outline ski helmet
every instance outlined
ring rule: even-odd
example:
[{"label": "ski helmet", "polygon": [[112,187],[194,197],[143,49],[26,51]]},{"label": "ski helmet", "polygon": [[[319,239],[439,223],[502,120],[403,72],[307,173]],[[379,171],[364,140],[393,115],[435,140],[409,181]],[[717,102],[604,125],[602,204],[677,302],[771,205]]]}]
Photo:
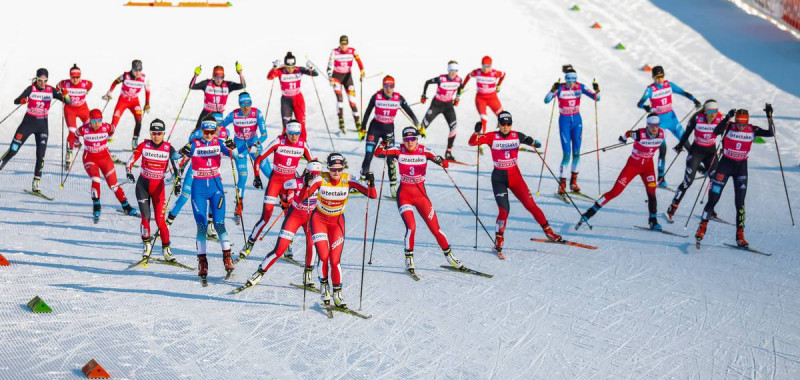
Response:
[{"label": "ski helmet", "polygon": [[748,124],[749,122],[749,114],[748,110],[744,109],[737,109],[735,115],[735,123],[738,124]]},{"label": "ski helmet", "polygon": [[238,100],[240,107],[250,107],[252,104],[252,100],[250,94],[247,92],[243,92],[239,94]]},{"label": "ski helmet", "polygon": [[652,77],[654,78],[658,76],[663,76],[665,75],[664,70],[662,66],[659,65],[652,68]]},{"label": "ski helmet", "polygon": [[386,75],[383,79],[382,84],[385,88],[386,87],[388,86],[393,88],[395,85],[395,81],[393,77],[389,75]]},{"label": "ski helmet", "polygon": [[404,140],[409,137],[413,137],[415,139],[419,136],[419,132],[416,127],[411,126],[407,126],[409,127],[405,127],[402,131],[402,137]]},{"label": "ski helmet", "polygon": [[343,168],[347,166],[347,162],[345,157],[341,154],[337,152],[333,152],[328,155],[327,160],[327,168],[331,168],[335,166],[341,167]]},{"label": "ski helmet", "polygon": [[78,64],[73,64],[73,65],[69,72],[70,78],[80,78],[81,76],[81,69],[76,65]]},{"label": "ski helmet", "polygon": [[287,66],[296,66],[296,59],[294,55],[293,55],[291,51],[288,51],[284,58],[284,65]]},{"label": "ski helmet", "polygon": [[208,115],[202,120],[201,125],[201,129],[204,130],[216,130],[217,126],[217,122],[216,118],[212,115]]},{"label": "ski helmet", "polygon": [[320,162],[318,160],[314,159],[314,160],[309,161],[306,165],[304,172],[309,172],[318,175],[322,172],[322,166]]},{"label": "ski helmet", "polygon": [[562,73],[575,72],[575,71],[571,64],[566,64],[562,65]]},{"label": "ski helmet", "polygon": [[161,120],[157,118],[153,120],[152,120],[150,124],[150,132],[165,132],[165,123]]},{"label": "ski helmet", "polygon": [[498,116],[498,126],[501,125],[512,125],[512,115],[507,111],[502,111]]},{"label": "ski helmet", "polygon": [[717,102],[713,99],[709,99],[705,102],[704,103],[703,108],[704,112],[707,112],[712,111],[717,112],[718,110],[718,106]]},{"label": "ski helmet", "polygon": [[141,60],[137,59],[136,59],[132,61],[131,68],[132,71],[142,71],[143,65]]},{"label": "ski helmet", "polygon": [[457,72],[459,67],[458,66],[458,62],[454,60],[452,60],[448,62],[447,69],[448,72]]},{"label": "ski helmet", "polygon": [[211,74],[215,77],[219,76],[224,78],[225,75],[223,66],[218,65],[213,68],[213,74]]},{"label": "ski helmet", "polygon": [[347,44],[349,43],[349,39],[347,35],[341,35],[339,39],[340,44],[344,43]]},{"label": "ski helmet", "polygon": [[49,73],[47,69],[45,68],[38,68],[36,72],[36,77],[42,77],[42,76],[50,78],[49,77]]},{"label": "ski helmet", "polygon": [[646,120],[646,124],[648,127],[652,125],[656,126],[660,125],[660,119],[658,115],[654,112],[650,112],[647,116]]},{"label": "ski helmet", "polygon": [[103,116],[102,111],[98,109],[92,109],[89,114],[90,121],[91,120],[101,120],[102,122]]},{"label": "ski helmet", "polygon": [[290,135],[300,135],[302,132],[302,126],[300,122],[294,119],[290,120],[286,123],[286,133]]},{"label": "ski helmet", "polygon": [[492,59],[491,57],[487,55],[482,58],[481,65],[484,66],[491,66],[492,64]]}]

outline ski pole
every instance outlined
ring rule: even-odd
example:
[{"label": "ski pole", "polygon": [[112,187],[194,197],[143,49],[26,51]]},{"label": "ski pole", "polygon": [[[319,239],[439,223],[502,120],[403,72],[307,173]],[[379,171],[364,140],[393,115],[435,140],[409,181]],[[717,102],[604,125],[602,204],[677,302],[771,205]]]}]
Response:
[{"label": "ski pole", "polygon": [[480,170],[479,172],[480,164],[480,146],[478,146],[476,150],[476,190],[475,194],[476,204],[475,209],[476,207],[475,214],[475,240],[474,249],[477,249],[478,239],[478,224],[480,221],[478,216],[479,200],[479,186]]},{"label": "ski pole", "polygon": [[[233,158],[233,154],[232,151],[229,151],[230,155],[229,156],[232,168],[232,175],[235,188],[235,193],[236,201],[237,205],[241,204],[242,200],[238,186],[237,180],[236,169]],[[243,235],[243,241],[247,242],[247,237],[244,224],[243,216],[243,212],[239,215],[239,219]],[[243,204],[242,207],[243,210]]]},{"label": "ski pole", "polygon": [[[707,169],[706,174],[703,179],[694,203],[688,215],[685,223],[684,228],[688,228],[688,223],[693,213],[697,203],[701,196],[701,194],[704,196],[710,190],[711,184],[710,180],[708,188],[704,191],[706,180],[710,178],[711,174],[715,171],[714,168],[721,156],[723,147],[722,143],[720,143],[719,147],[718,147],[710,165]],[[727,124],[722,134],[723,138],[727,133],[730,124]]]},{"label": "ski pole", "polygon": [[381,178],[381,182],[379,191],[377,208],[376,215],[376,219],[374,223],[373,233],[370,251],[369,261],[368,264],[372,266],[372,260],[374,248],[376,231],[377,229],[378,220],[380,213],[380,208],[382,196],[382,191],[384,183],[386,168],[387,164],[388,156],[385,156],[383,167],[381,173],[382,173]]},{"label": "ski pole", "polygon": [[[600,165],[599,142],[599,125],[598,116],[597,99],[598,93],[595,93],[594,103],[595,115],[596,142],[596,146],[597,176],[598,190],[598,194],[602,194],[602,191],[600,183]],[[593,77],[593,84],[596,88],[596,81]],[[545,158],[546,156],[546,149],[545,151]]]},{"label": "ski pole", "polygon": [[62,137],[61,142],[62,142],[61,147],[61,173],[60,180],[63,181],[64,175],[65,158],[64,151],[64,145],[66,142],[64,136],[64,132],[65,114],[64,116],[65,108],[65,104],[62,108],[61,132]]},{"label": "ski pole", "polygon": [[187,101],[192,89],[190,88],[189,88],[182,104],[177,115],[168,135],[166,141],[168,142],[174,130],[175,126],[176,126],[183,109]]},{"label": "ski pole", "polygon": [[268,233],[271,229],[277,222],[280,218],[280,216],[284,215],[285,214],[285,210],[282,209],[280,214],[276,215],[275,219],[273,221],[270,225],[265,232],[264,231],[260,237],[259,236],[259,241],[263,241],[264,238]]},{"label": "ski pole", "polygon": [[[544,160],[541,153],[539,153],[538,149],[534,147],[533,146],[534,151],[544,163],[544,165],[548,170],[553,178],[558,182],[558,178],[556,177],[554,173],[549,166]],[[571,197],[568,192],[565,192],[566,197],[568,198],[570,202],[579,214],[580,215],[582,216],[582,214],[575,203]],[[588,222],[588,220],[583,222],[587,224],[591,230],[593,228]]]},{"label": "ski pole", "polygon": [[326,127],[328,135],[332,148],[333,151],[337,151],[336,150],[332,137],[330,129],[328,125],[327,120],[325,116],[323,106],[321,102],[321,99],[319,95],[315,81],[313,76],[311,76],[311,79],[320,108],[320,111],[322,115],[324,123]]},{"label": "ski pole", "polygon": [[600,151],[604,152],[618,148],[629,145],[633,142],[626,142],[624,143],[617,143],[601,148],[587,152],[582,153],[578,156],[581,156],[593,153]]},{"label": "ski pole", "polygon": [[665,181],[665,178],[667,174],[668,173],[675,162],[680,155],[680,154],[683,150],[682,148],[675,156],[668,167],[667,168],[662,177],[661,180],[659,180],[656,186],[658,187],[661,183]]},{"label": "ski pole", "polygon": [[[73,160],[69,167],[68,166],[67,171],[63,180],[60,185],[60,188],[63,189],[66,182],[69,176],[74,165],[74,163],[78,160]],[[82,145],[81,144],[75,154],[77,159],[78,154],[82,148],[84,146]]]},{"label": "ski pole", "polygon": [[[447,175],[454,187],[465,202],[470,210],[476,217],[476,221],[478,222],[492,242],[495,245],[495,240],[484,225],[478,218],[478,214],[476,210],[472,208],[467,199],[454,180],[446,168],[442,167],[442,168]],[[477,229],[476,232],[477,234]]]},{"label": "ski pole", "polygon": [[[772,113],[768,111],[768,121],[770,129],[773,131],[773,138],[775,142],[776,147],[776,151],[779,162],[780,169],[784,187],[791,220],[793,227],[795,224],[794,219],[787,187],[779,148],[777,140],[777,135],[772,117]],[[771,105],[768,103],[766,104],[765,113],[769,109],[771,109]]]},{"label": "ski pole", "polygon": [[371,79],[379,76],[384,74],[384,72],[382,71],[378,72],[380,73],[373,74],[369,76],[368,76],[364,79]]},{"label": "ski pole", "polygon": [[0,119],[0,124],[1,124],[7,119],[14,113],[23,105],[21,104],[16,107],[7,115],[1,120]]},{"label": "ski pole", "polygon": [[[365,267],[366,255],[367,235],[368,231],[368,223],[370,198],[369,195],[370,191],[370,187],[368,185],[367,193],[364,234],[362,253],[362,258],[361,279],[359,301],[359,311],[363,310],[362,309],[363,292],[364,280]],[[371,188],[374,189],[374,182]]]},{"label": "ski pole", "polygon": [[104,112],[107,106],[110,102],[111,98],[107,99],[101,111],[101,113],[105,113]]},{"label": "ski pole", "polygon": [[[549,120],[548,128],[544,152],[544,158],[546,159],[549,143],[550,132],[551,130],[554,112],[556,102],[559,100],[553,98],[553,103],[551,107],[551,112]],[[536,194],[538,196],[540,192],[544,166],[543,163],[540,168],[540,174]],[[560,77],[558,81],[560,84]]]},{"label": "ski pole", "polygon": [[[303,311],[307,310],[306,309],[306,298],[307,286],[305,274],[306,268],[308,266],[310,265],[310,262],[306,262],[305,265],[307,266],[303,268]],[[306,240],[309,241],[310,230],[310,226],[311,214],[310,212],[306,222],[306,228],[304,232],[306,235]],[[314,246],[313,248],[313,241],[311,249],[313,253]],[[309,249],[307,246],[307,250]]]}]

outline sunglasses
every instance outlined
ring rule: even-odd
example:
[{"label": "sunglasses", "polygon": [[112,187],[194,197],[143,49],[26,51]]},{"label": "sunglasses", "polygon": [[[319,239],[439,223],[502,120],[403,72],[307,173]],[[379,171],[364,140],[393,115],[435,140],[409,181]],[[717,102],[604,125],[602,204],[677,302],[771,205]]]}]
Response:
[{"label": "sunglasses", "polygon": [[344,168],[328,168],[329,170],[329,172],[342,172]]},{"label": "sunglasses", "polygon": [[387,84],[383,85],[383,88],[387,89],[391,89],[395,88],[395,85],[391,84]]},{"label": "sunglasses", "polygon": [[93,123],[102,123],[102,119],[90,119],[90,122]]},{"label": "sunglasses", "polygon": [[499,126],[512,126],[512,123],[499,123]]},{"label": "sunglasses", "polygon": [[405,142],[411,142],[416,141],[419,139],[415,136],[407,136],[409,137],[404,137],[403,140]]},{"label": "sunglasses", "polygon": [[707,109],[706,108],[705,113],[717,113],[718,111],[718,109]]},{"label": "sunglasses", "polygon": [[287,131],[287,134],[293,136],[297,136],[301,135],[301,132],[291,132]]},{"label": "sunglasses", "polygon": [[215,80],[220,80],[224,79],[224,76],[220,75],[214,75],[213,78]]},{"label": "sunglasses", "polygon": [[491,65],[482,65],[482,68],[486,69],[491,68]]},{"label": "sunglasses", "polygon": [[151,135],[158,136],[162,135],[165,133],[163,132],[152,131],[151,133],[150,131]]},{"label": "sunglasses", "polygon": [[204,129],[203,132],[204,135],[212,135],[216,133],[216,130],[208,129]]},{"label": "sunglasses", "polygon": [[36,81],[41,82],[47,82],[48,80],[47,78],[41,79],[43,78],[37,78]]}]

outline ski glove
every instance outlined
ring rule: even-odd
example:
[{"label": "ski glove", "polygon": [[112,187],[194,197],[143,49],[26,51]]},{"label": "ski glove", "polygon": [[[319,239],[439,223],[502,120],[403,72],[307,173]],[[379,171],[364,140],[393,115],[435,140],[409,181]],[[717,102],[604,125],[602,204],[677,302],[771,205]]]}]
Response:
[{"label": "ski glove", "polygon": [[278,68],[280,65],[280,60],[277,60],[273,61],[273,68]]},{"label": "ski glove", "polygon": [[259,155],[258,154],[260,150],[260,145],[257,143],[252,146],[251,146],[249,150],[250,154],[257,155]]},{"label": "ski glove", "polygon": [[224,145],[230,150],[232,150],[236,148],[236,146],[235,142],[231,139],[227,139],[224,141]]},{"label": "ski glove", "polygon": [[420,103],[425,104],[427,100],[427,98],[425,94],[424,93],[421,97]]},{"label": "ski glove", "polygon": [[771,118],[773,113],[773,109],[771,104],[767,103],[764,110],[768,118]]},{"label": "ski glove", "polygon": [[456,97],[454,100],[454,106],[458,106],[460,100],[459,97]]},{"label": "ski glove", "polygon": [[476,122],[474,129],[474,133],[479,134],[482,130],[482,122]]},{"label": "ski glove", "polygon": [[365,179],[368,185],[368,187],[372,188],[375,184],[375,180],[373,172],[369,172],[365,174]]},{"label": "ski glove", "polygon": [[626,143],[627,142],[627,138],[624,136],[619,136],[618,141],[622,144]]},{"label": "ski glove", "polygon": [[501,89],[501,85],[497,85],[496,88],[495,92],[498,93],[499,93]]},{"label": "ski glove", "polygon": [[699,110],[700,109],[702,105],[700,101],[696,99],[695,98],[694,103],[695,108]]},{"label": "ski glove", "polygon": [[201,74],[202,68],[201,70],[201,65],[198,65],[194,70],[194,74],[195,76],[199,76]]},{"label": "ski glove", "polygon": [[306,187],[313,181],[314,177],[314,173],[312,172],[307,172],[303,174],[303,178],[304,184]]},{"label": "ski glove", "polygon": [[444,168],[448,168],[449,167],[448,162],[444,160],[444,158],[440,156],[436,156],[433,161],[435,163],[440,166]]},{"label": "ski glove", "polygon": [[360,72],[360,79],[362,82],[365,76],[365,73],[362,69]]},{"label": "ski glove", "polygon": [[600,88],[598,83],[594,81],[593,80],[592,85],[593,89],[595,93],[599,93],[600,92]]},{"label": "ski glove", "polygon": [[673,150],[677,153],[680,153],[683,149],[684,148],[680,145],[682,144],[679,144],[674,147],[673,146]]},{"label": "ski glove", "polygon": [[537,148],[541,148],[542,145],[540,141],[536,140],[534,140],[533,147],[539,149]]},{"label": "ski glove", "polygon": [[179,196],[181,192],[182,186],[182,182],[180,177],[176,177],[178,178],[175,178],[174,185],[173,194],[177,196]]},{"label": "ski glove", "polygon": [[179,150],[179,154],[183,155],[181,156],[189,157],[191,154],[191,149],[189,145],[186,145]]},{"label": "ski glove", "polygon": [[556,84],[555,82],[551,88],[550,92],[555,93],[557,91],[560,84],[557,81]]},{"label": "ski glove", "polygon": [[242,70],[242,66],[241,65],[237,60],[235,64],[235,69],[238,74],[241,74]]},{"label": "ski glove", "polygon": [[146,113],[149,113],[150,107],[150,105],[149,104],[145,104],[144,109],[143,107],[143,111]]},{"label": "ski glove", "polygon": [[110,101],[112,97],[111,92],[109,92],[103,96],[102,97],[103,100]]},{"label": "ski glove", "polygon": [[734,117],[735,115],[736,110],[735,109],[731,109],[727,114],[727,118],[729,118],[729,119]]},{"label": "ski glove", "polygon": [[366,131],[363,129],[359,129],[358,132],[359,141],[363,141],[366,135]]},{"label": "ski glove", "polygon": [[126,174],[127,178],[130,183],[134,183],[135,182],[135,178],[133,174],[129,171]]},{"label": "ski glove", "polygon": [[649,113],[651,111],[651,107],[648,105],[644,105],[643,108],[645,111],[645,112]]},{"label": "ski glove", "polygon": [[418,132],[422,138],[426,138],[426,130],[424,126],[420,125],[417,126]]},{"label": "ski glove", "polygon": [[256,175],[258,176],[255,176],[253,182],[253,186],[258,189],[262,189],[263,188],[263,184],[260,175]]},{"label": "ski glove", "polygon": [[27,98],[23,98],[20,100],[20,104],[22,105],[27,104],[28,100]]}]

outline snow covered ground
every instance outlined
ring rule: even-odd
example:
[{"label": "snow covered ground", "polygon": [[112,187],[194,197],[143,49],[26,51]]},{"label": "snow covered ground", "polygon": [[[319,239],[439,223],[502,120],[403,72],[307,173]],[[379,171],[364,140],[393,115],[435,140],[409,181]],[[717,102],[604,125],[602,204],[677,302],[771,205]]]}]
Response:
[{"label": "snow covered ground", "polygon": [[[592,219],[595,229],[572,230],[578,212],[554,197],[555,181],[545,176],[538,201],[555,229],[569,239],[599,246],[597,251],[533,243],[528,238],[543,236],[539,227],[515,200],[506,235],[506,261],[498,261],[483,231],[474,250],[474,218],[441,169],[430,169],[428,190],[456,254],[470,267],[496,275],[490,279],[445,271],[438,247],[424,226],[417,233],[418,283],[403,274],[403,225],[392,202],[382,202],[373,265],[366,268],[363,307],[370,321],[339,314],[329,321],[311,293],[302,312],[302,292],[287,285],[301,280],[298,268],[280,261],[257,287],[235,296],[229,292],[247,279],[276,238],[273,230],[238,267],[231,281],[224,281],[218,246],[211,244],[211,286],[202,289],[194,272],[153,264],[147,269],[123,270],[140,255],[139,220],[113,213],[117,201],[103,188],[104,215],[99,225],[92,225],[88,178],[78,164],[64,189],[59,190],[61,109],[52,109],[43,189],[57,198],[53,203],[21,193],[30,185],[34,159],[32,139],[0,174],[0,253],[13,263],[0,271],[0,378],[76,378],[87,361],[94,357],[116,378],[624,378],[800,378],[800,284],[797,229],[791,228],[773,142],[755,146],[751,155],[747,235],[752,246],[775,254],[771,258],[723,247],[734,239],[734,227],[712,223],[701,251],[691,241],[632,228],[647,221],[644,188],[636,182]],[[584,83],[596,77],[604,92],[599,107],[600,146],[611,144],[640,116],[635,104],[650,79],[640,66],[663,64],[669,78],[702,99],[715,98],[723,108],[749,108],[756,124],[767,126],[760,109],[772,102],[794,211],[800,216],[799,146],[800,110],[797,93],[751,66],[752,62],[800,61],[797,42],[785,49],[759,47],[743,35],[752,30],[694,28],[682,19],[693,2],[657,6],[645,0],[580,1],[581,12],[571,12],[572,1],[435,2],[414,0],[389,4],[369,1],[310,2],[281,5],[239,0],[229,9],[158,9],[121,7],[120,2],[94,0],[79,2],[40,1],[7,3],[6,20],[0,24],[0,116],[14,109],[12,102],[40,66],[48,67],[52,84],[65,77],[75,61],[95,86],[87,101],[96,108],[109,83],[139,57],[153,88],[151,117],[174,121],[195,65],[202,63],[205,77],[215,64],[223,64],[232,77],[234,61],[240,60],[256,107],[265,108],[270,84],[265,79],[268,66],[290,49],[303,63],[305,54],[322,66],[340,34],[346,33],[366,64],[367,74],[390,73],[397,79],[397,91],[416,103],[424,80],[443,72],[448,59],[458,59],[465,75],[487,53],[508,76],[499,97],[515,118],[515,128],[545,141],[550,107],[541,102],[565,62],[573,64]],[[365,198],[351,199],[343,260],[345,295],[351,306],[358,308]],[[324,110],[320,110],[308,78],[304,82],[312,149],[322,158],[331,150],[321,111],[334,129],[335,99],[328,85],[318,80]],[[185,263],[194,261],[194,225],[190,211],[185,209],[171,229],[174,250]],[[465,143],[477,116],[470,91],[458,109],[457,158],[474,163],[476,154]],[[481,160],[480,212],[483,223],[493,227],[496,211],[489,183],[488,155]],[[601,155],[601,188],[609,189],[630,151],[624,147]],[[182,114],[172,142],[182,144],[201,109],[201,94],[193,92]],[[350,134],[335,139],[336,148],[347,155],[354,174],[364,147]],[[451,172],[472,203],[476,191],[474,168],[454,167]],[[693,234],[697,220],[682,228],[699,185],[694,185],[678,213],[680,223],[664,227],[678,233]],[[597,195],[595,157],[591,154],[582,161],[582,184],[587,194]],[[584,100],[584,152],[595,147],[594,105]],[[261,191],[247,188],[245,220],[248,231],[260,214]],[[447,133],[443,119],[436,119],[425,144],[442,153]],[[125,158],[133,121],[126,114],[112,148]],[[532,154],[520,162],[530,187],[536,191],[540,161]],[[741,50],[759,56],[745,62],[727,54],[716,43],[740,39]],[[24,304],[38,294],[53,308],[53,314],[33,315]],[[0,126],[3,151],[22,117],[21,110]],[[724,219],[735,219],[730,183],[717,210]],[[561,159],[554,125],[547,160],[554,168]],[[279,133],[277,95],[267,116],[271,136]],[[743,12],[727,12],[729,24],[755,22]],[[243,243],[240,229],[227,218],[236,251]],[[680,181],[683,158],[667,176],[672,187]],[[659,211],[664,211],[673,194],[659,190]],[[676,98],[678,117],[689,111],[690,102]],[[364,82],[367,95],[378,89],[378,77]],[[233,192],[228,169],[223,178]],[[575,200],[583,210],[592,202]],[[628,50],[611,49],[620,41]],[[597,20],[604,29],[588,28]],[[415,105],[418,116],[427,108]]]}]

